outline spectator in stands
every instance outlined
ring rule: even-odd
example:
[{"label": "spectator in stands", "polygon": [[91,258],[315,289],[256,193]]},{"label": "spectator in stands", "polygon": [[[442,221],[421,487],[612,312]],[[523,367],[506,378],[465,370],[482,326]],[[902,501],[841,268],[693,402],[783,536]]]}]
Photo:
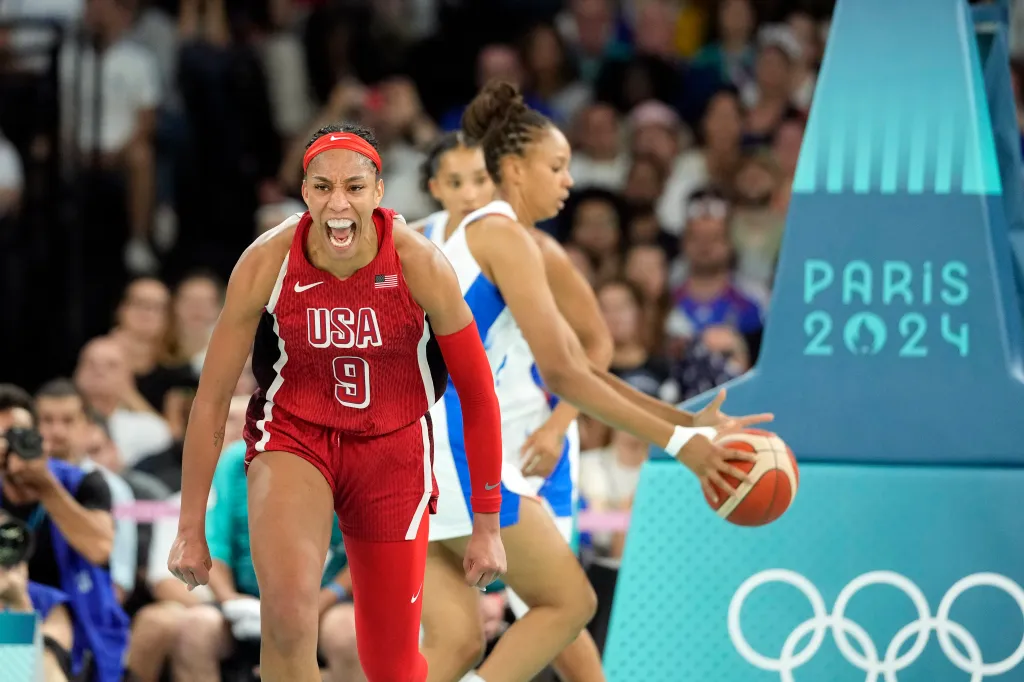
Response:
[{"label": "spectator in stands", "polygon": [[[135,498],[132,489],[123,478],[88,458],[85,447],[85,440],[89,426],[84,399],[69,379],[55,379],[42,386],[35,397],[40,432],[47,456],[75,466],[87,473],[97,472],[101,474],[109,490],[112,507],[133,505]],[[138,551],[138,529],[135,521],[128,518],[115,519],[114,543],[109,563],[109,568],[119,602],[123,604],[126,597],[135,587]]]},{"label": "spectator in stands", "polygon": [[787,214],[801,146],[803,139],[805,127],[805,119],[800,117],[786,119],[782,122],[776,131],[772,147],[772,154],[780,174],[778,186],[772,200],[771,207],[775,214],[784,218]]},{"label": "spectator in stands", "polygon": [[[476,82],[479,89],[492,80],[502,80],[513,84],[522,91],[527,105],[539,111],[557,123],[561,123],[553,110],[540,98],[526,88],[526,74],[518,52],[514,47],[502,44],[490,44],[482,47],[477,57],[476,70]],[[440,119],[440,129],[447,132],[459,129],[466,103],[447,111]]]},{"label": "spectator in stands", "polygon": [[788,117],[799,115],[799,111],[793,106],[793,95],[798,64],[801,58],[800,46],[796,39],[785,25],[764,26],[759,37],[759,49],[756,67],[756,81],[741,92],[746,111],[744,124],[745,142],[749,147],[769,144],[780,123]]},{"label": "spectator in stands", "polygon": [[672,377],[680,389],[680,400],[685,401],[712,389],[736,377],[749,367],[748,346],[743,336],[733,327],[726,325],[714,325],[703,329],[699,337],[687,346],[682,358],[671,365]]},{"label": "spectator in stands", "polygon": [[125,264],[132,272],[152,272],[158,265],[148,241],[154,204],[155,168],[153,141],[157,107],[160,102],[160,76],[153,53],[129,39],[138,7],[138,0],[87,0],[83,19],[87,37],[66,44],[61,54],[60,73],[64,139],[79,153],[84,164],[93,170],[105,173],[115,189],[113,196],[121,202],[131,232],[124,251]]},{"label": "spectator in stands", "polygon": [[576,121],[574,140],[574,150],[569,168],[577,189],[596,188],[617,192],[624,186],[629,166],[629,156],[622,147],[620,123],[616,112],[610,105],[603,103],[594,103],[581,110]]},{"label": "spectator in stands", "polygon": [[752,42],[756,19],[752,0],[722,0],[719,4],[714,30],[715,40],[699,51],[691,62],[694,68],[707,69],[714,73],[721,84],[730,84],[740,89],[753,80],[756,55]]},{"label": "spectator in stands", "polygon": [[[40,621],[39,626],[43,640],[42,663],[42,682],[66,682],[73,676],[70,655],[73,644],[73,632],[68,605],[68,597],[61,590],[29,580],[28,558],[12,566],[0,566],[0,612],[23,613],[35,613]],[[13,425],[24,427],[31,424],[31,418],[26,411],[20,409],[20,414],[15,416]],[[0,524],[10,522],[14,518],[0,509]],[[0,433],[7,429],[0,426]]]},{"label": "spectator in stands", "polygon": [[682,262],[677,263],[674,275],[676,282],[673,293],[674,306],[666,322],[666,333],[672,346],[672,355],[680,358],[686,341],[699,335],[705,327],[716,324],[726,324],[734,327],[744,334],[759,333],[763,323],[762,304],[751,291],[735,278],[736,253],[730,239],[729,226],[732,208],[723,195],[715,190],[705,189],[693,194],[688,202],[688,221],[680,243]]},{"label": "spectator in stands", "polygon": [[772,205],[781,181],[779,168],[773,157],[768,152],[762,152],[744,160],[736,179],[736,193],[733,216],[730,227],[732,240],[737,256],[737,277],[765,291],[770,289],[785,227],[785,213],[778,213]]},{"label": "spectator in stands", "polygon": [[23,389],[15,385],[7,383],[0,383],[0,432],[4,432],[12,426],[16,414],[20,414],[15,411],[23,411],[28,413],[29,421],[27,425],[23,423],[16,424],[22,428],[33,428],[35,421],[34,403],[30,394]]},{"label": "spectator in stands", "polygon": [[188,365],[196,376],[200,373],[207,345],[214,325],[223,305],[225,290],[224,283],[211,272],[201,271],[188,274],[178,284],[173,295],[171,324],[168,330],[165,353],[174,366]]},{"label": "spectator in stands", "polygon": [[159,355],[160,363],[147,383],[155,386],[157,391],[163,391],[162,413],[175,439],[183,438],[185,422],[182,418],[190,409],[213,326],[223,306],[224,286],[217,276],[210,272],[197,271],[189,274],[177,284],[172,301],[172,311]]},{"label": "spectator in stands", "polygon": [[653,244],[640,244],[633,247],[627,252],[625,260],[624,277],[641,294],[642,326],[642,337],[649,352],[661,352],[663,348],[664,323],[672,304],[667,288],[668,274],[667,258],[664,250]]},{"label": "spectator in stands", "polygon": [[570,242],[584,251],[593,264],[598,282],[614,277],[618,273],[621,266],[621,258],[620,249],[623,242],[623,209],[617,196],[605,190],[592,189],[574,193],[570,201],[570,206],[566,212],[570,225]]},{"label": "spectator in stands", "polygon": [[621,194],[623,199],[631,211],[631,222],[638,217],[651,218],[654,229],[642,230],[637,233],[629,229],[630,243],[652,243],[661,231],[654,208],[663,191],[667,177],[667,165],[662,163],[653,155],[642,154],[633,156]]},{"label": "spectator in stands", "polygon": [[[177,514],[162,517],[154,522],[146,562],[146,580],[155,602],[140,608],[133,622],[131,642],[128,654],[128,666],[141,682],[156,682],[175,648],[183,622],[187,617],[186,608],[214,601],[214,595],[208,586],[189,591],[183,583],[171,574],[167,567],[167,559],[177,533]],[[225,441],[230,448],[241,439],[244,426],[248,397],[238,397],[231,400],[225,427]],[[151,457],[141,463],[156,465],[156,460],[163,458],[168,478],[173,479],[176,492],[180,489],[181,469],[180,449],[175,452]],[[170,506],[177,507],[180,502],[180,492],[176,493],[167,500]],[[183,679],[179,670],[178,679]]]},{"label": "spectator in stands", "polygon": [[555,119],[564,125],[573,121],[591,96],[589,87],[578,79],[578,73],[575,65],[569,58],[565,41],[552,24],[542,23],[534,26],[526,34],[521,42],[520,55],[526,74],[525,87],[548,105],[555,114]]},{"label": "spectator in stands", "polygon": [[823,47],[819,27],[812,15],[804,11],[797,10],[789,14],[786,23],[799,48],[799,56],[794,65],[792,99],[793,107],[802,112],[809,111],[816,83]]},{"label": "spectator in stands", "polygon": [[595,84],[595,99],[611,103],[620,113],[625,114],[644,101],[653,99],[668,103],[676,103],[682,88],[673,38],[673,25],[675,21],[676,9],[667,0],[649,0],[638,6],[633,35],[634,41],[632,54],[624,58],[604,60]]},{"label": "spectator in stands", "polygon": [[725,325],[713,325],[705,328],[701,335],[701,343],[709,352],[722,358],[725,362],[725,368],[728,375],[716,378],[713,386],[709,386],[708,390],[734,376],[738,376],[749,370],[752,364],[750,350],[747,343],[743,337],[735,328]]},{"label": "spectator in stands", "polygon": [[558,17],[558,29],[569,45],[575,60],[579,65],[583,79],[593,83],[597,78],[603,61],[608,58],[622,57],[628,54],[630,48],[618,40],[615,18],[615,9],[611,0],[572,0],[568,4],[568,11]]},{"label": "spectator in stands", "polygon": [[99,337],[88,342],[82,349],[74,376],[75,385],[85,398],[89,406],[106,419],[111,434],[128,467],[143,457],[168,448],[173,440],[166,422],[158,415],[138,391],[121,343],[109,337]]},{"label": "spectator in stands", "polygon": [[[104,419],[92,412],[86,428],[82,447],[88,459],[123,479],[128,485],[135,500],[139,502],[148,503],[166,500],[171,494],[170,489],[153,475],[133,469],[126,469],[116,445],[111,438]],[[131,615],[142,605],[148,602],[151,598],[147,585],[147,573],[152,531],[152,525],[149,520],[126,516],[118,519],[118,526],[128,520],[137,526],[137,551],[135,559],[135,590],[124,597],[122,602],[126,611]],[[115,549],[120,540],[120,536],[115,536]]]},{"label": "spectator in stands", "polygon": [[[631,508],[642,465],[647,460],[648,444],[624,432],[611,430],[596,448],[592,444],[581,452],[579,481],[581,498],[587,509],[596,512],[626,512]],[[598,609],[588,627],[598,647],[603,650],[607,635],[616,583],[625,541],[625,531],[606,531],[590,534],[587,575],[598,596]]]},{"label": "spectator in stands", "polygon": [[622,280],[612,280],[602,285],[596,290],[600,307],[614,344],[613,358],[609,371],[625,381],[641,392],[664,401],[672,403],[678,402],[680,391],[670,377],[670,365],[662,359],[652,355],[644,343],[641,312],[642,294],[634,285]]},{"label": "spectator in stands", "polygon": [[434,210],[433,200],[421,188],[419,170],[425,157],[422,150],[438,133],[437,127],[424,110],[415,84],[407,77],[393,77],[384,81],[371,92],[365,120],[376,136],[383,164],[381,177],[389,188],[388,206],[412,221],[424,217]]},{"label": "spectator in stands", "polygon": [[711,97],[704,112],[698,134],[699,147],[680,156],[673,166],[657,208],[661,225],[668,232],[678,235],[686,224],[688,212],[688,199],[692,193],[709,184],[715,185],[727,191],[731,188],[734,177],[742,158],[743,111],[737,90],[731,89],[721,89]]},{"label": "spectator in stands", "polygon": [[[189,416],[191,402],[180,405],[181,413],[171,418],[181,424],[173,442],[166,449],[139,460],[131,466],[135,471],[153,476],[174,492],[180,492],[182,472],[183,439]],[[232,400],[225,429],[229,439],[231,434],[236,434],[240,440],[245,417],[245,411],[249,400],[255,388],[255,379],[251,372],[251,355],[247,359],[236,388],[236,399]]]},{"label": "spectator in stands", "polygon": [[[36,536],[35,551],[28,563],[31,581],[62,591],[67,596],[73,631],[71,655],[73,672],[80,675],[89,653],[97,682],[121,682],[122,660],[127,645],[128,619],[118,603],[107,566],[114,543],[114,525],[111,513],[111,495],[103,476],[97,470],[87,474],[73,465],[48,457],[45,452],[17,452],[5,438],[0,441],[0,508],[28,525]],[[0,405],[16,403],[19,392],[8,385],[0,389]],[[24,427],[35,428],[33,413],[19,406],[20,418],[33,417]]]},{"label": "spectator in stands", "polygon": [[645,157],[656,160],[662,172],[667,174],[672,168],[675,160],[682,148],[681,144],[682,126],[679,116],[673,109],[664,103],[654,100],[648,100],[637,105],[629,114],[629,126],[631,133],[630,149],[633,157]]},{"label": "spectator in stands", "polygon": [[191,396],[197,386],[198,376],[188,360],[172,356],[168,352],[167,341],[172,329],[171,294],[167,286],[157,279],[145,277],[135,279],[127,286],[116,312],[116,324],[109,335],[122,345],[139,393],[153,409],[165,417],[177,409],[181,401],[181,392]]}]

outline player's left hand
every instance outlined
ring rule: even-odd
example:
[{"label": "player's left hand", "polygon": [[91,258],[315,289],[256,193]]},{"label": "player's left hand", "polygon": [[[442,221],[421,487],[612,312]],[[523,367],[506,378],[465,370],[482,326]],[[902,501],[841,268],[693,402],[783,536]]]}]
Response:
[{"label": "player's left hand", "polygon": [[527,438],[520,451],[523,475],[532,476],[538,476],[546,478],[551,474],[561,458],[565,434],[543,424]]},{"label": "player's left hand", "polygon": [[723,388],[707,406],[693,415],[692,427],[715,427],[721,435],[738,432],[748,427],[758,424],[770,422],[774,419],[774,415],[770,413],[763,413],[741,417],[731,417],[719,411],[726,397],[726,392]]},{"label": "player's left hand", "polygon": [[482,590],[507,571],[506,555],[496,521],[493,528],[478,526],[475,522],[472,534],[465,550],[464,561],[465,580],[467,584]]}]

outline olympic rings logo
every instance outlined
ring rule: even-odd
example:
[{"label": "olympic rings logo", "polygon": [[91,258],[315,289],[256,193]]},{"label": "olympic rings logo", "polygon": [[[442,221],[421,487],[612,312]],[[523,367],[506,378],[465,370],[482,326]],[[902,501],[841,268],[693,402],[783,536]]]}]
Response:
[{"label": "olympic rings logo", "polygon": [[[759,668],[780,673],[780,682],[794,682],[794,671],[807,663],[820,650],[829,629],[840,652],[847,661],[866,673],[865,682],[898,682],[897,674],[911,665],[918,659],[928,644],[930,632],[934,630],[943,653],[954,666],[971,675],[970,682],[982,682],[985,678],[1001,675],[1014,668],[1024,660],[1024,635],[1016,650],[1001,662],[985,663],[978,641],[962,625],[948,618],[953,604],[966,590],[981,586],[995,587],[1008,594],[1024,613],[1024,589],[1010,578],[994,573],[976,573],[960,579],[944,595],[934,617],[925,596],[918,586],[903,575],[890,571],[874,571],[861,575],[842,589],[830,615],[818,589],[804,576],[786,569],[771,569],[753,575],[740,586],[730,602],[728,613],[728,630],[735,648],[746,661]],[[779,658],[770,658],[754,650],[744,636],[740,621],[740,612],[745,601],[755,589],[769,583],[784,583],[796,588],[808,599],[814,615],[796,627],[785,640]],[[901,628],[889,643],[882,658],[873,640],[861,626],[844,615],[850,599],[863,588],[872,585],[888,585],[904,591],[917,610],[917,619]],[[912,636],[916,639],[904,655],[898,653]],[[810,633],[810,641],[799,652],[796,647]],[[851,644],[850,637],[860,646],[860,653]],[[957,639],[966,657],[952,642]]]}]

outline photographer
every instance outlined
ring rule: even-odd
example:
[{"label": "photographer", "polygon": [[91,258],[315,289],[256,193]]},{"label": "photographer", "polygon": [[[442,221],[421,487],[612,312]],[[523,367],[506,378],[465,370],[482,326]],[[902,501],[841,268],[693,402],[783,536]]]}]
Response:
[{"label": "photographer", "polygon": [[92,678],[98,682],[118,682],[123,674],[122,661],[126,646],[129,621],[116,600],[109,572],[106,567],[113,543],[114,527],[110,509],[110,492],[100,472],[85,473],[77,467],[45,456],[32,413],[13,399],[19,388],[0,385],[0,509],[25,523],[35,536],[35,551],[28,562],[29,576],[33,582],[62,591],[67,595],[74,636],[71,657],[75,675],[80,673],[87,659],[91,660]]},{"label": "photographer", "polygon": [[72,625],[67,607],[68,597],[59,590],[29,581],[28,561],[34,547],[31,533],[25,524],[0,511],[0,612],[33,613],[38,615],[43,638],[43,682],[67,682],[71,676],[71,665],[70,654],[73,638]]}]

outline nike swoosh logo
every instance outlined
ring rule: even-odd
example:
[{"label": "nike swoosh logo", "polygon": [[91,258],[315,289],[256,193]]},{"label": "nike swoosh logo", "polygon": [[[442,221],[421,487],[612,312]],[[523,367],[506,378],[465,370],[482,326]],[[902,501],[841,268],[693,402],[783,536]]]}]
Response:
[{"label": "nike swoosh logo", "polygon": [[324,283],[321,281],[306,285],[300,285],[297,281],[294,288],[295,293],[300,293],[307,290]]},{"label": "nike swoosh logo", "polygon": [[418,591],[412,598],[410,603],[415,603],[418,599],[420,596],[422,592],[423,585],[421,582],[421,585]]},{"label": "nike swoosh logo", "polygon": [[330,138],[330,141],[335,141],[342,140],[345,138],[343,137],[334,137],[333,134]]},{"label": "nike swoosh logo", "polygon": [[485,490],[490,491],[499,486],[499,484],[486,484],[485,482]]}]

